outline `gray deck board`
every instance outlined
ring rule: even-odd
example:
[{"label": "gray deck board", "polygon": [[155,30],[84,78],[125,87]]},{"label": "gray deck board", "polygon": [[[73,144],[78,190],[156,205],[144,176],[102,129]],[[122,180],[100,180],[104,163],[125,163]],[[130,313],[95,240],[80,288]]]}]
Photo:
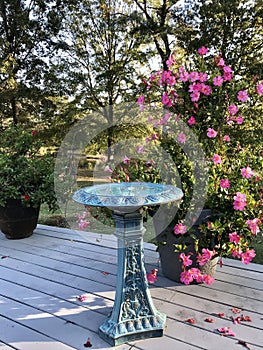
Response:
[{"label": "gray deck board", "polygon": [[[50,349],[55,350],[84,349],[84,344],[89,337],[94,349],[107,349],[112,348],[98,336],[97,330],[113,306],[117,273],[117,259],[116,240],[113,235],[102,235],[39,225],[32,237],[15,241],[7,240],[0,231],[0,350],[18,349],[23,350],[35,350]],[[163,337],[131,342],[117,347],[118,350],[140,349],[145,350],[173,349],[188,350],[200,349],[207,350],[220,350],[245,349],[238,341],[245,341],[251,350],[263,349],[263,266],[255,264],[244,265],[237,261],[225,259],[223,267],[217,269],[215,284],[210,286],[200,285],[185,286],[166,279],[159,270],[157,282],[149,287],[156,307],[167,315],[167,326]],[[146,270],[150,271],[151,267],[158,267],[158,255],[151,244],[145,243]],[[231,327],[237,337],[224,337],[217,332],[217,328]],[[251,317],[251,322],[244,321],[240,324],[234,324],[232,318],[242,315]],[[82,303],[76,298],[80,295],[86,295],[86,300]],[[232,308],[241,309],[240,314],[234,314]],[[186,321],[191,317],[195,320],[194,325]],[[206,318],[213,318],[213,323],[206,322]],[[218,313],[224,313],[224,317],[219,317]]]}]

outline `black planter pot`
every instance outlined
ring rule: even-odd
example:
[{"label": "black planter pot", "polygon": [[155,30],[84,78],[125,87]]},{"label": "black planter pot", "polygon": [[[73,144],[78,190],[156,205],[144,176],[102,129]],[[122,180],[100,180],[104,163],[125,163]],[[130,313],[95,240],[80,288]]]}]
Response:
[{"label": "black planter pot", "polygon": [[[177,242],[177,237],[172,233],[173,229],[170,227],[156,237],[158,242],[166,242],[165,245],[160,244],[159,249],[159,254],[163,275],[173,281],[180,282],[180,276],[183,270],[182,268],[182,264],[179,260],[180,253],[174,252],[175,248],[174,246]],[[192,267],[198,267],[201,269],[202,273],[206,273],[214,275],[218,259],[217,257],[208,262],[205,266],[200,267],[198,265],[196,261],[196,254],[192,254],[192,258],[193,262]],[[195,223],[194,222],[193,228],[197,237],[200,233],[198,227],[202,222],[206,222],[208,220],[212,213],[210,209],[204,209],[199,217]],[[194,252],[194,246],[195,242],[191,237],[187,236],[184,239],[184,243],[188,246],[184,253],[187,255]]]},{"label": "black planter pot", "polygon": [[0,207],[0,229],[5,235],[9,239],[19,239],[29,237],[33,234],[33,232],[37,225],[39,215],[40,205],[38,208],[28,207],[23,206],[20,200],[14,199],[9,199],[5,207]]}]

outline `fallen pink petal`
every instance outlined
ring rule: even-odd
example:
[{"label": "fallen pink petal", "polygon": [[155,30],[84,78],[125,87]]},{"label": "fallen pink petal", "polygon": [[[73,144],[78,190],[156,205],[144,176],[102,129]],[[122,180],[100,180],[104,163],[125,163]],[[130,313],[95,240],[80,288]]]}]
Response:
[{"label": "fallen pink petal", "polygon": [[109,272],[103,271],[102,270],[102,274],[105,275],[109,275]]},{"label": "fallen pink petal", "polygon": [[81,302],[83,302],[87,300],[87,297],[84,295],[79,295],[81,296],[77,296],[77,300]]},{"label": "fallen pink petal", "polygon": [[222,328],[218,328],[217,330],[221,335],[226,336],[231,336],[235,337],[236,335],[231,329],[230,327],[224,327]]},{"label": "fallen pink petal", "polygon": [[216,321],[214,319],[210,318],[206,318],[205,321],[206,322],[210,323],[214,323]]},{"label": "fallen pink petal", "polygon": [[195,320],[192,318],[187,319],[185,322],[187,322],[191,324],[195,324]]},{"label": "fallen pink petal", "polygon": [[158,269],[153,269],[150,274],[149,272],[146,277],[147,277],[147,279],[148,283],[153,284],[155,283],[157,279],[157,275]]}]

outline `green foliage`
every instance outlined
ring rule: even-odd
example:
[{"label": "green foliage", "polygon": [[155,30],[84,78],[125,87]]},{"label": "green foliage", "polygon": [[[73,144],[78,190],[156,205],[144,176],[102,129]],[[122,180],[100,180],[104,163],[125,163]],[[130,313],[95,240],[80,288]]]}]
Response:
[{"label": "green foliage", "polygon": [[45,202],[52,211],[57,209],[56,198],[53,181],[53,172],[54,160],[52,156],[40,153],[41,144],[37,139],[37,135],[32,131],[31,133],[23,130],[19,127],[11,127],[1,131],[0,135],[1,139],[0,154],[0,179],[1,183],[0,198],[0,205],[4,206],[8,199],[22,199],[23,205],[36,207]]}]

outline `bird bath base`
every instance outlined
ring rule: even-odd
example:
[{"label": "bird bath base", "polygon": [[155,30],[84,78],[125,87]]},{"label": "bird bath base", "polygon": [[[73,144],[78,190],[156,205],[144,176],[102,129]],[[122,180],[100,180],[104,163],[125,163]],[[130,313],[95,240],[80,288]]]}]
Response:
[{"label": "bird bath base", "polygon": [[142,216],[140,211],[129,213],[114,212],[113,217],[116,224],[116,229],[115,234],[118,239],[118,271],[115,302],[110,316],[99,328],[99,336],[114,347],[128,341],[143,339],[162,336],[166,320],[166,315],[156,310],[149,291],[144,264],[143,241],[143,236],[144,230]]}]

